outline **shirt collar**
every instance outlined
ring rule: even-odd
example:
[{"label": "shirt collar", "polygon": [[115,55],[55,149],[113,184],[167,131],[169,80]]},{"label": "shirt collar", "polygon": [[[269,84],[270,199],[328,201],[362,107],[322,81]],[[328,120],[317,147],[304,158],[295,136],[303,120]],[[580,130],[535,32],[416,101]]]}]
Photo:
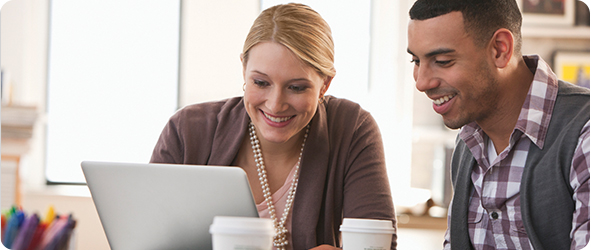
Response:
[{"label": "shirt collar", "polygon": [[[557,78],[547,63],[537,55],[525,55],[523,59],[534,75],[534,78],[527,95],[516,124],[515,129],[522,132],[536,145],[540,148],[543,148],[544,142],[546,136],[552,113],[558,90]],[[470,137],[479,134],[482,138],[484,133],[475,121],[464,126],[460,132],[460,137],[465,141]]]}]

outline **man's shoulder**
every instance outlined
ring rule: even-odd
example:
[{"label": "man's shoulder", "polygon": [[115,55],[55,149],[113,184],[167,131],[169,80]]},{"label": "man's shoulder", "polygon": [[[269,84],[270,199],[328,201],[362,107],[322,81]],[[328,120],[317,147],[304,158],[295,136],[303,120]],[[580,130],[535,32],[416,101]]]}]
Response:
[{"label": "man's shoulder", "polygon": [[558,95],[561,96],[573,96],[580,95],[589,97],[590,93],[589,89],[560,80],[558,82]]},{"label": "man's shoulder", "polygon": [[573,120],[582,120],[583,123],[589,120],[590,94],[589,89],[572,84],[563,81],[559,81],[558,86],[559,86],[556,101],[552,115],[552,123],[556,124],[557,122],[564,123]]}]

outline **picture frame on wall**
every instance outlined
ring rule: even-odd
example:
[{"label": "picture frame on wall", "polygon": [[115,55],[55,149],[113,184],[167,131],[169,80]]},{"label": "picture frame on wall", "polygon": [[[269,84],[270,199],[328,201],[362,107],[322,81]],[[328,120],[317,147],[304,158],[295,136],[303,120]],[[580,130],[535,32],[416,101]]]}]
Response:
[{"label": "picture frame on wall", "polygon": [[590,55],[589,51],[580,52],[572,51],[558,51],[554,53],[553,64],[553,69],[559,79],[584,87],[589,88],[590,86]]},{"label": "picture frame on wall", "polygon": [[575,18],[575,8],[576,0],[516,0],[522,13],[524,26],[573,26]]}]

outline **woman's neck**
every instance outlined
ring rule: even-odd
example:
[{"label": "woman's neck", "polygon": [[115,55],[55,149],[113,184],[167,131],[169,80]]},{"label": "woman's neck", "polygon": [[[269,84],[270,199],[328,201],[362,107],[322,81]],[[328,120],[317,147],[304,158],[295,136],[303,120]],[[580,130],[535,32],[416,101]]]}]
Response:
[{"label": "woman's neck", "polygon": [[285,164],[290,165],[295,164],[299,156],[303,141],[305,132],[305,128],[287,141],[282,143],[278,143],[270,142],[259,136],[259,141],[266,166],[267,165]]}]

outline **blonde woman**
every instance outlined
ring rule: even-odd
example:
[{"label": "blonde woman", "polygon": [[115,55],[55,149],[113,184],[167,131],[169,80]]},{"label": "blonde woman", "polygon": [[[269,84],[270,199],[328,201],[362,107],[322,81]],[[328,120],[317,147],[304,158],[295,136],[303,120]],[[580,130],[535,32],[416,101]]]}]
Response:
[{"label": "blonde woman", "polygon": [[[336,73],[334,66],[334,48],[330,28],[318,13],[307,6],[299,4],[287,4],[272,7],[263,11],[255,21],[247,37],[241,56],[244,80],[244,96],[218,101],[187,106],[176,113],[165,127],[152,155],[151,162],[158,163],[225,165],[241,166],[247,174],[260,217],[270,218],[275,221],[274,249],[335,249],[341,245],[339,227],[344,217],[382,219],[391,220],[396,227],[394,209],[386,171],[382,141],[378,127],[371,115],[357,104],[347,100],[324,95]],[[396,248],[396,234],[392,241],[392,249]]]}]

